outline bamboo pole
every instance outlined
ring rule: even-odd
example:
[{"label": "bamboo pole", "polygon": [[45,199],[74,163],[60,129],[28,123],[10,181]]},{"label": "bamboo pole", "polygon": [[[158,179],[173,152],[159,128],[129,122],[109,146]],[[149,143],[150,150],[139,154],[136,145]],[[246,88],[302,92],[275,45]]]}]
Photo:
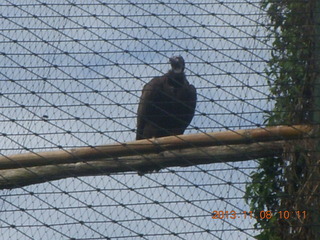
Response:
[{"label": "bamboo pole", "polygon": [[285,141],[277,141],[263,142],[244,144],[216,146],[211,146],[173,150],[169,150],[158,153],[151,153],[144,155],[127,156],[119,157],[103,158],[88,162],[79,162],[75,163],[51,165],[22,168],[0,170],[0,189],[10,189],[43,182],[77,176],[83,176],[106,175],[112,173],[134,171],[143,172],[143,173],[154,170],[158,170],[165,167],[182,166],[188,166],[200,164],[206,164],[224,162],[229,162],[242,161],[271,156],[276,156],[281,154]]},{"label": "bamboo pole", "polygon": [[0,157],[0,169],[8,169],[48,165],[65,164],[86,161],[95,161],[96,159],[125,156],[131,156],[150,153],[158,153],[165,150],[178,149],[190,147],[216,146],[219,145],[244,144],[254,142],[260,142],[280,140],[287,140],[299,138],[311,131],[311,127],[304,125],[294,125],[292,126],[281,126],[262,128],[231,131],[207,133],[173,136],[160,138],[146,139],[137,141],[92,147],[87,147],[65,150],[42,152],[37,153],[33,152]]}]

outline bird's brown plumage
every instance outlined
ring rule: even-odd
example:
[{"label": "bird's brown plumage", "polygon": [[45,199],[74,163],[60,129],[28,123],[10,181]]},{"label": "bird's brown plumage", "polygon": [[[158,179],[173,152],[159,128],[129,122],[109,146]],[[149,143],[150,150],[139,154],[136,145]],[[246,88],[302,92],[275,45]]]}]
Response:
[{"label": "bird's brown plumage", "polygon": [[154,137],[159,137],[183,134],[185,130],[190,123],[194,115],[196,103],[196,90],[194,86],[189,84],[184,73],[184,61],[181,56],[170,58],[170,61],[172,68],[169,72],[160,77],[155,77],[148,83],[143,88],[138,109],[136,140]]}]

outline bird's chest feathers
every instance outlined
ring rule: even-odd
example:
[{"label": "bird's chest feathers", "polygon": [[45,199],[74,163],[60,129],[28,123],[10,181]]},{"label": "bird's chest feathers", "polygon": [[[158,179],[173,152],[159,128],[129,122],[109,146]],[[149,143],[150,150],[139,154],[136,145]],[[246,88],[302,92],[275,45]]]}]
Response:
[{"label": "bird's chest feathers", "polygon": [[164,84],[163,88],[163,92],[166,93],[171,97],[175,98],[179,98],[179,94],[184,85],[184,79],[182,77],[178,78],[174,78],[168,77],[165,84]]},{"label": "bird's chest feathers", "polygon": [[180,105],[183,104],[183,100],[182,96],[183,88],[182,86],[174,86],[167,84],[165,85],[164,85],[162,89],[160,89],[158,97],[156,102],[157,102],[158,107],[172,113],[179,111]]},{"label": "bird's chest feathers", "polygon": [[157,86],[157,89],[153,99],[153,103],[150,104],[150,112],[163,112],[169,114],[177,114],[184,109],[186,104],[185,101],[185,78],[181,77],[175,78],[167,76],[162,83]]},{"label": "bird's chest feathers", "polygon": [[178,89],[177,87],[172,86],[168,85],[166,88],[166,92],[169,94],[171,95],[169,96],[176,97],[177,97]]}]

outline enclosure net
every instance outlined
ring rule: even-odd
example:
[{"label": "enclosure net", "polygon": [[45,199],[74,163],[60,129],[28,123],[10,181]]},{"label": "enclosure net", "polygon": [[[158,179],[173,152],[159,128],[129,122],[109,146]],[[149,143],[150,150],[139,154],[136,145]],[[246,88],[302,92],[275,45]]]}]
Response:
[{"label": "enclosure net", "polygon": [[[135,136],[137,106],[143,85],[155,76],[159,76],[169,70],[168,58],[174,55],[181,55],[185,58],[187,80],[197,88],[198,99],[195,116],[184,134],[254,128],[263,126],[266,113],[272,109],[273,104],[270,100],[265,71],[272,47],[266,27],[268,20],[258,1],[140,1],[121,0],[113,1],[55,1],[51,0],[21,1],[6,0],[0,3],[1,24],[0,39],[0,139],[2,156],[21,153],[49,151],[133,141]],[[187,167],[166,168],[160,171],[140,176],[134,171],[130,172],[87,177],[74,177],[0,191],[0,232],[3,239],[252,239],[257,233],[253,226],[256,221],[242,214],[250,209],[243,199],[246,182],[250,181],[249,174],[256,169],[256,160],[242,162],[209,164]],[[214,210],[235,211],[240,215],[235,219],[211,219]]]}]

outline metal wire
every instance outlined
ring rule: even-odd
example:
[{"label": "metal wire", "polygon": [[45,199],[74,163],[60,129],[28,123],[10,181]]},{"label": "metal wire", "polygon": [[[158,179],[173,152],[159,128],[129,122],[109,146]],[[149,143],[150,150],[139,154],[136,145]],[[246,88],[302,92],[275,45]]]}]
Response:
[{"label": "metal wire", "polygon": [[[265,27],[268,23],[265,12],[259,8],[259,2],[239,1],[113,1],[18,1],[7,1],[0,3],[1,24],[0,39],[0,129],[1,155],[62,149],[132,141],[135,135],[137,106],[143,85],[154,77],[161,75],[169,70],[168,57],[181,54],[186,61],[187,80],[196,86],[198,94],[196,114],[186,133],[218,131],[263,126],[265,116],[274,104],[270,98],[264,70],[269,59],[272,44]],[[130,173],[91,177],[77,177],[14,189],[0,191],[0,232],[4,239],[190,239],[251,239],[257,232],[252,228],[256,220],[245,217],[244,212],[250,209],[243,201],[244,187],[256,165],[254,161],[233,163],[223,163],[183,168],[171,168],[142,176]],[[214,211],[237,211],[239,219],[212,219],[210,214]]]}]

